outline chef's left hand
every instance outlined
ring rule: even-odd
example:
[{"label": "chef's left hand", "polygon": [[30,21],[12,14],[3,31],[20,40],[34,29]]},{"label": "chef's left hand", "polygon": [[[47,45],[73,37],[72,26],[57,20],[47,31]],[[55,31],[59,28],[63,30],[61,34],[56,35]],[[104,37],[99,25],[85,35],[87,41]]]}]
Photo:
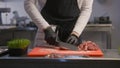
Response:
[{"label": "chef's left hand", "polygon": [[79,44],[78,43],[78,37],[76,35],[72,35],[68,37],[67,42],[68,43],[75,45]]}]

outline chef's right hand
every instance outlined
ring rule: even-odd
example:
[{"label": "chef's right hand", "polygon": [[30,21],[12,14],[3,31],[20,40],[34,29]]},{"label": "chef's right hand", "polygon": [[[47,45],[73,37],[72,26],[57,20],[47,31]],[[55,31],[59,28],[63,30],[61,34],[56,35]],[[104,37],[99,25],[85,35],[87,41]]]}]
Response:
[{"label": "chef's right hand", "polygon": [[57,39],[57,35],[53,30],[51,27],[47,27],[49,28],[44,29],[45,37],[46,38],[44,38],[47,43],[51,45],[57,45],[58,44]]}]

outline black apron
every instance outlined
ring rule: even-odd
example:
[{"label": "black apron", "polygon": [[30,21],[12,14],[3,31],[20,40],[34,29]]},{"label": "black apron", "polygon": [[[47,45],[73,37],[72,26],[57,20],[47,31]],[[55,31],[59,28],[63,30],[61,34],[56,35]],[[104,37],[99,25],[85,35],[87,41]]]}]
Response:
[{"label": "black apron", "polygon": [[78,6],[77,0],[47,0],[47,1],[41,12],[42,15],[46,21],[48,21],[49,24],[57,25],[57,29],[59,38],[61,41],[65,42],[71,33],[78,18],[80,13],[80,10]]}]

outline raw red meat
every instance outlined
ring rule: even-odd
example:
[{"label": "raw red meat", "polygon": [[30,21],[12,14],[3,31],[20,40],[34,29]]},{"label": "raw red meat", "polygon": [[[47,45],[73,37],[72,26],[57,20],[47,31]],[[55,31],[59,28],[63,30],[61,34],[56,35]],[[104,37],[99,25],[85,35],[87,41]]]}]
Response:
[{"label": "raw red meat", "polygon": [[86,41],[84,42],[78,46],[78,50],[90,51],[93,50],[98,50],[98,48],[99,48],[97,44],[91,41]]}]

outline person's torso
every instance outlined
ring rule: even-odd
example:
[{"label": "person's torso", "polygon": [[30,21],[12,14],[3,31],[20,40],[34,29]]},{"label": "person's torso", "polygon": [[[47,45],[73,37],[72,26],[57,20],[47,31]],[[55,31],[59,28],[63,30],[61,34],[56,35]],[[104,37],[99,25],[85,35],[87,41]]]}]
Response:
[{"label": "person's torso", "polygon": [[80,10],[78,6],[77,0],[47,0],[45,5],[42,10],[41,13],[43,16],[47,21],[52,21],[50,22],[54,21],[52,22],[57,21],[64,21],[62,22],[66,21],[70,21],[75,19],[79,16]]}]

